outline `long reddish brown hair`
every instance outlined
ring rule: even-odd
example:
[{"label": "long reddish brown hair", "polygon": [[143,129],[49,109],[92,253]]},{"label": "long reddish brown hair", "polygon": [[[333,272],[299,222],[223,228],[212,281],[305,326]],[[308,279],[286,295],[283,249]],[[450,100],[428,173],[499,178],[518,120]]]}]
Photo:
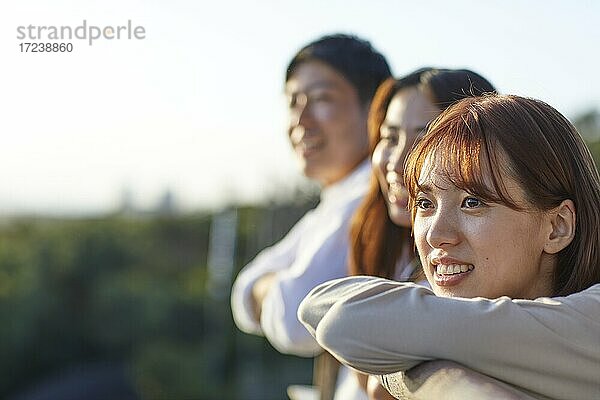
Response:
[{"label": "long reddish brown hair", "polygon": [[[393,223],[389,216],[387,206],[375,174],[372,173],[368,192],[352,219],[350,229],[350,239],[349,274],[354,275],[369,275],[390,278],[394,278],[397,261],[403,256],[402,251],[411,251],[410,257],[414,257],[414,245],[410,229],[401,227]],[[380,139],[380,130],[385,118],[390,101],[401,89],[412,87],[419,87],[441,111],[449,105],[458,100],[467,97],[496,91],[491,83],[473,71],[426,68],[421,68],[399,79],[389,78],[381,84],[372,100],[368,119],[369,147],[371,156]]]},{"label": "long reddish brown hair", "polygon": [[[352,218],[350,230],[350,245],[349,270],[351,275],[369,275],[392,278],[394,274],[396,264],[406,243],[412,244],[410,229],[401,227],[393,223],[389,216],[386,203],[375,175],[372,172],[368,192],[357,211]],[[370,154],[372,155],[380,138],[380,128],[384,121],[389,103],[399,89],[397,80],[389,77],[378,89],[372,101],[368,119],[369,145]]]}]

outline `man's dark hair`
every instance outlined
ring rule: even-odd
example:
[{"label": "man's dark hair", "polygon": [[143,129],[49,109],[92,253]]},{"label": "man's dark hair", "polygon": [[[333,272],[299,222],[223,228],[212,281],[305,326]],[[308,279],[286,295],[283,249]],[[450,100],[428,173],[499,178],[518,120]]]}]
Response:
[{"label": "man's dark hair", "polygon": [[286,76],[286,82],[290,79],[297,67],[303,63],[311,61],[319,61],[328,65],[343,75],[356,89],[361,103],[368,104],[374,95],[377,88],[384,80],[391,76],[390,68],[384,56],[373,48],[369,42],[352,35],[342,34],[335,34],[322,37],[302,48],[292,59],[287,69]]}]

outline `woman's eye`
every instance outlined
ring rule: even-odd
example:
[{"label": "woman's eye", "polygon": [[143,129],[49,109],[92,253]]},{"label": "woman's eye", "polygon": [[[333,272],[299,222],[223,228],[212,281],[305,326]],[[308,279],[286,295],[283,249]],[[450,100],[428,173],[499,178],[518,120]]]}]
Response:
[{"label": "woman's eye", "polygon": [[482,206],[486,204],[477,198],[473,197],[468,197],[463,200],[463,202],[462,207],[467,208],[477,208]]},{"label": "woman's eye", "polygon": [[398,143],[398,138],[395,136],[385,136],[380,138],[380,142],[383,142],[387,144],[387,145],[394,146]]},{"label": "woman's eye", "polygon": [[431,201],[427,199],[423,198],[420,198],[415,201],[415,206],[416,208],[424,210],[432,208],[433,205]]},{"label": "woman's eye", "polygon": [[397,145],[397,144],[399,140],[399,134],[398,130],[392,127],[387,127],[385,126],[381,128],[380,137],[380,141],[384,141],[388,144],[393,146]]}]

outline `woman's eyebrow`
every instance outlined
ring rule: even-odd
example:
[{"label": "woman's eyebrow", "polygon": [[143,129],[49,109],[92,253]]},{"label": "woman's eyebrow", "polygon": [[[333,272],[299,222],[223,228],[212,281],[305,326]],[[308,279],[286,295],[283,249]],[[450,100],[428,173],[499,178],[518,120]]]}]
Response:
[{"label": "woman's eyebrow", "polygon": [[431,193],[443,192],[452,191],[459,191],[464,190],[459,188],[451,182],[443,182],[437,183],[430,180],[425,180],[421,183],[417,183],[417,187],[419,192],[426,193],[426,194]]},{"label": "woman's eyebrow", "polygon": [[418,183],[418,186],[419,192],[425,193],[429,193],[433,191],[434,190],[434,186],[430,183],[421,183],[423,184]]}]

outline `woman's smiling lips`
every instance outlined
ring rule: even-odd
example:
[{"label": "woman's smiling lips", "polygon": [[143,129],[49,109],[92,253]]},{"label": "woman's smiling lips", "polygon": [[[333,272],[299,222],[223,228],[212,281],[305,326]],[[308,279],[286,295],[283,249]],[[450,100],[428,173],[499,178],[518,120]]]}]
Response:
[{"label": "woman's smiling lips", "polygon": [[472,264],[448,257],[435,257],[431,259],[431,264],[435,283],[439,286],[453,286],[462,282],[475,268]]}]

